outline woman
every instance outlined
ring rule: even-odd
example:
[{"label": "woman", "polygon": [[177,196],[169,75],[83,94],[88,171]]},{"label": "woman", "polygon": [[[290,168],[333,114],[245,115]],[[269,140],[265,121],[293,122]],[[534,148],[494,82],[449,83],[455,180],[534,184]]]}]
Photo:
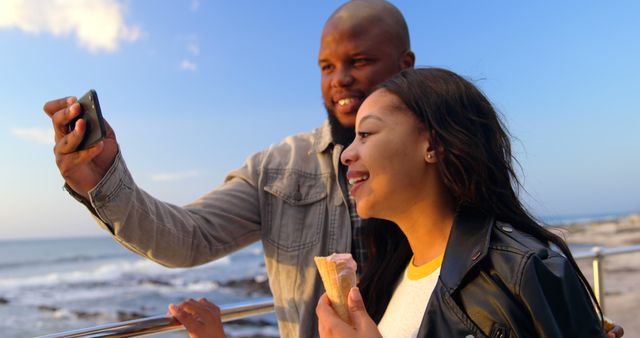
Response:
[{"label": "woman", "polygon": [[[585,337],[602,337],[603,333],[594,295],[562,240],[538,225],[522,206],[514,190],[518,183],[511,161],[511,151],[508,136],[491,104],[472,84],[450,71],[431,68],[404,71],[384,83],[365,100],[358,113],[355,140],[342,154],[342,162],[349,167],[348,176],[360,216],[367,219],[366,232],[370,256],[360,283],[364,298],[356,287],[349,294],[350,312],[354,325],[345,324],[334,312],[326,295],[322,296],[317,306],[320,335],[324,337]],[[192,337],[223,337],[219,308],[205,300],[190,300],[180,305],[170,307],[170,313],[185,325]],[[619,326],[609,333],[609,338],[622,337]],[[565,256],[549,248],[554,244]]]},{"label": "woman", "polygon": [[604,337],[596,299],[562,239],[537,224],[522,205],[514,189],[518,182],[513,168],[509,137],[492,106],[480,91],[468,81],[447,70],[431,68],[404,71],[384,83],[366,99],[358,111],[355,140],[342,154],[342,162],[349,167],[347,175],[360,217],[392,221],[370,221],[367,237],[371,254],[360,282],[363,304],[357,287],[350,291],[354,328],[337,319],[325,294],[319,301],[317,309],[321,337]]}]

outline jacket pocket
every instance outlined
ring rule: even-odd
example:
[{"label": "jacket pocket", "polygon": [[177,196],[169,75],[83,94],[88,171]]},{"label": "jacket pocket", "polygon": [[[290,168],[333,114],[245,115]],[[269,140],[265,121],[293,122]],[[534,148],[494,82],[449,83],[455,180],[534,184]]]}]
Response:
[{"label": "jacket pocket", "polygon": [[287,251],[295,251],[312,246],[319,242],[321,232],[325,222],[327,191],[325,185],[326,175],[308,173],[290,170],[273,171],[267,174],[267,181],[264,187],[266,200],[263,220],[266,221],[267,240],[273,245],[280,249]]}]

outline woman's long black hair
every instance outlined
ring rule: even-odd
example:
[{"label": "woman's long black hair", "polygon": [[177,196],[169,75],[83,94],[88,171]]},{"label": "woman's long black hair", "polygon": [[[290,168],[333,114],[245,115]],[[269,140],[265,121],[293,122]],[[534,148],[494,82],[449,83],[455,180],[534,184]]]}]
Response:
[{"label": "woman's long black hair", "polygon": [[[421,122],[431,136],[433,149],[443,149],[443,154],[437,153],[440,174],[449,192],[458,204],[472,207],[494,216],[496,220],[508,223],[546,243],[556,245],[562,252],[576,271],[584,286],[601,313],[597,300],[586,279],[578,267],[566,243],[558,236],[539,225],[522,204],[516,192],[521,186],[514,169],[509,135],[492,105],[477,87],[460,76],[448,70],[436,68],[406,69],[377,87],[395,94]],[[364,220],[363,237],[369,253],[360,284],[367,311],[376,322],[380,321],[389,302],[396,283],[412,257],[412,252],[407,239],[395,223],[382,220],[371,219]]]}]

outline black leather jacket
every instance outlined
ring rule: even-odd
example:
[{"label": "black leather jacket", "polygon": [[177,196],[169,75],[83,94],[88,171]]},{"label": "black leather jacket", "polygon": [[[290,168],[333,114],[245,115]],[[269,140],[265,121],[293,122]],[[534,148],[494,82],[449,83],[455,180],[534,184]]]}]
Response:
[{"label": "black leather jacket", "polygon": [[540,241],[508,224],[496,222],[490,217],[469,209],[461,208],[456,217],[449,240],[441,269],[441,275],[432,294],[417,337],[477,338],[482,337],[500,338],[529,337],[559,338],[564,337],[604,337],[599,318],[588,294],[583,287],[575,271],[565,257],[550,249]]}]

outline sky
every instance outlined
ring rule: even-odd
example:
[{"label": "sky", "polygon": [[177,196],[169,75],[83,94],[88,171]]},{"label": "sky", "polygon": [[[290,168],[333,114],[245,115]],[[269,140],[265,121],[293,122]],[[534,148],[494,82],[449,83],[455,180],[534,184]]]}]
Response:
[{"label": "sky", "polygon": [[[86,210],[62,189],[63,181],[54,162],[51,120],[41,111],[45,101],[70,95],[80,96],[93,87],[98,93],[104,117],[113,126],[125,160],[138,185],[158,198],[181,206],[220,185],[226,173],[242,164],[246,157],[292,134],[309,131],[319,126],[326,118],[321,99],[317,56],[321,31],[325,21],[342,1],[263,1],[43,0],[2,0],[0,8],[0,239],[94,236],[105,235]],[[522,198],[533,213],[541,218],[617,215],[640,211],[640,101],[638,95],[640,72],[640,2],[634,1],[406,1],[392,1],[406,16],[417,65],[449,68],[479,85],[502,115],[511,135],[523,185]]]}]

